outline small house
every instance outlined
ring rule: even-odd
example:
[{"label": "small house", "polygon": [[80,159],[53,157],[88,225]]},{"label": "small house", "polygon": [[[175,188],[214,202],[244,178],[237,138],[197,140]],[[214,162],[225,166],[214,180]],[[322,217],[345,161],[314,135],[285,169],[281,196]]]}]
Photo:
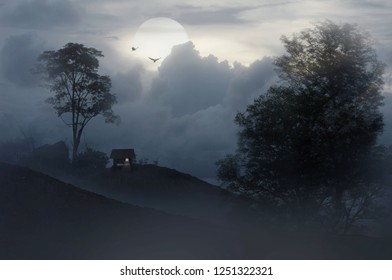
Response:
[{"label": "small house", "polygon": [[134,149],[112,149],[112,151],[110,157],[113,161],[113,168],[116,169],[120,169],[127,168],[132,169],[132,163],[133,165],[136,158],[135,154]]}]

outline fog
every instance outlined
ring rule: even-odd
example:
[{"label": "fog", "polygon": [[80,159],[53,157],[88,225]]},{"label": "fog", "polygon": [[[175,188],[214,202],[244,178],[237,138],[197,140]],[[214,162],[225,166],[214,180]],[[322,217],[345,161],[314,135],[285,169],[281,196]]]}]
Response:
[{"label": "fog", "polygon": [[[357,22],[373,36],[379,57],[386,65],[385,104],[383,108],[386,126],[379,142],[388,145],[392,142],[390,105],[392,63],[390,24],[390,17],[384,14],[389,4],[385,0],[372,5],[364,1],[345,3],[334,1],[327,3],[275,3],[268,1],[262,5],[256,1],[247,1],[240,5],[227,1],[205,3],[189,2],[185,5],[172,1],[157,5],[154,0],[135,3],[93,1],[56,1],[34,0],[17,2],[2,0],[1,21],[0,68],[0,141],[22,138],[27,134],[35,139],[37,145],[65,140],[70,145],[71,133],[45,101],[52,94],[45,88],[41,87],[37,76],[30,73],[38,55],[46,50],[57,50],[69,42],[76,42],[103,51],[104,56],[100,62],[100,73],[108,75],[112,78],[112,91],[117,97],[118,102],[113,109],[122,119],[119,125],[104,124],[101,118],[94,119],[86,128],[81,148],[87,145],[107,153],[113,148],[133,147],[139,159],[149,159],[211,181],[216,181],[214,162],[235,149],[238,129],[233,120],[237,112],[242,111],[259,95],[265,92],[277,79],[272,62],[274,56],[283,54],[280,35],[288,35],[310,26],[311,22],[325,18],[341,21]],[[130,48],[135,30],[143,21],[154,16],[164,16],[171,17],[183,24],[192,42],[176,47],[157,69],[151,70],[151,65],[132,55]]]},{"label": "fog", "polygon": [[[271,57],[265,57],[247,66],[238,63],[231,65],[226,61],[220,61],[214,56],[202,57],[193,43],[189,42],[175,47],[156,72],[145,69],[142,64],[134,63],[127,72],[104,73],[110,75],[113,84],[112,91],[117,97],[118,102],[113,108],[115,113],[120,116],[121,121],[118,125],[106,124],[99,116],[86,127],[81,148],[87,146],[109,153],[112,148],[134,148],[139,159],[147,159],[214,182],[216,177],[215,162],[236,148],[236,135],[238,128],[233,121],[236,113],[245,110],[246,106],[276,82],[277,78]],[[54,110],[45,101],[51,94],[48,89],[41,86],[37,76],[30,72],[36,62],[35,57],[45,49],[45,44],[39,41],[32,35],[10,36],[0,52],[2,73],[0,114],[1,140],[6,141],[27,137],[33,137],[37,145],[51,144],[63,139],[70,147],[71,143],[71,131],[55,114]],[[392,103],[390,82],[387,81],[384,94],[385,98],[382,109],[385,120],[384,134],[378,140],[388,146],[392,141],[390,108]]]},{"label": "fog", "polygon": [[[303,229],[285,216],[263,204],[218,187],[216,162],[237,149],[239,127],[234,122],[235,116],[279,81],[274,64],[274,57],[284,54],[279,37],[311,26],[310,22],[326,18],[342,21],[359,22],[373,37],[378,56],[385,66],[382,112],[385,126],[376,143],[392,146],[392,34],[390,28],[390,3],[384,0],[375,5],[364,1],[339,3],[335,1],[319,2],[301,1],[276,3],[270,0],[260,5],[259,1],[247,1],[243,4],[226,1],[212,1],[208,4],[193,0],[185,5],[175,0],[163,3],[154,0],[137,3],[124,1],[63,1],[33,0],[16,2],[7,0],[0,3],[0,161],[25,166],[56,178],[61,181],[19,167],[3,165],[3,198],[4,216],[16,232],[25,240],[32,252],[42,245],[45,249],[40,257],[52,256],[52,247],[32,240],[43,234],[53,239],[47,244],[58,244],[56,226],[67,232],[81,212],[86,219],[95,218],[87,227],[80,218],[69,242],[77,242],[81,249],[92,250],[80,257],[118,257],[115,252],[120,246],[113,237],[107,252],[94,255],[94,246],[126,224],[120,240],[128,243],[128,249],[146,242],[161,246],[160,238],[165,237],[186,257],[206,258],[204,250],[217,253],[216,258],[261,258],[298,258],[305,256],[316,258],[388,257],[392,233],[392,221],[388,215],[377,221],[360,221],[360,225],[370,226],[366,236],[356,236],[348,242],[343,239],[334,239],[318,228],[316,233]],[[131,148],[135,150],[137,163],[131,173],[117,173],[109,166],[96,168],[71,166],[69,157],[51,158],[56,152],[50,152],[48,159],[40,153],[55,143],[69,147],[67,153],[72,150],[72,132],[46,100],[53,95],[34,71],[38,57],[43,51],[59,49],[71,41],[101,50],[104,56],[100,60],[99,74],[109,76],[112,83],[111,92],[118,98],[113,110],[121,121],[107,124],[101,116],[96,117],[85,127],[79,148],[79,153],[89,148],[109,154],[112,149]],[[154,16],[167,16],[180,21],[189,34],[190,42],[172,47],[170,55],[153,64],[132,54],[132,35],[143,21]],[[384,165],[369,178],[389,187],[392,158],[391,154],[382,160],[370,162]],[[385,206],[383,214],[391,212],[391,191],[387,189],[376,201],[376,206]],[[45,209],[55,209],[59,213],[50,211],[52,225],[39,228],[32,237],[27,234],[37,223],[47,225]],[[146,255],[119,255],[123,257],[177,257],[152,248]],[[149,222],[136,233],[138,239],[130,240],[126,233],[136,230],[127,218],[132,215],[134,223]],[[6,244],[18,259],[24,244]],[[270,248],[266,255],[259,255],[270,240],[282,249]],[[30,195],[41,200],[43,208],[31,206]],[[93,243],[83,244],[94,230],[99,231]],[[176,230],[178,225],[191,239],[184,241]],[[68,201],[63,199],[68,193],[69,187],[75,196]],[[91,209],[98,209],[105,219],[98,219]],[[72,258],[72,252],[63,247],[65,255],[59,257]],[[23,225],[31,213],[36,220]],[[357,241],[362,253],[355,257]],[[19,200],[22,206],[12,217]],[[113,219],[118,213],[121,218],[117,224]],[[69,206],[69,201],[75,202],[76,210]],[[49,185],[58,186],[53,194]],[[6,195],[13,199],[14,204],[8,203]],[[375,164],[369,172],[381,167]],[[70,218],[64,224],[61,216]],[[54,197],[59,200],[58,204],[51,202]],[[309,241],[311,245],[305,248],[303,244]],[[194,249],[197,255],[187,255]],[[60,233],[61,238],[67,238],[67,234]],[[17,231],[20,224],[25,231]],[[91,204],[83,205],[84,198]],[[78,188],[94,192],[87,193]],[[203,236],[198,240],[200,230]]]},{"label": "fog", "polygon": [[[164,60],[156,73],[147,70],[140,64],[135,64],[126,73],[116,72],[111,75],[113,85],[112,90],[116,94],[118,102],[113,108],[116,114],[120,116],[121,121],[118,125],[106,124],[98,117],[86,127],[82,147],[86,145],[108,153],[113,148],[134,148],[139,159],[147,159],[158,162],[162,165],[175,168],[208,180],[214,180],[215,174],[214,163],[225,154],[235,149],[237,128],[233,121],[235,114],[271,85],[277,79],[272,64],[272,59],[267,57],[257,61],[247,67],[238,63],[232,66],[225,61],[219,61],[215,56],[202,57],[192,42],[174,47],[171,54]],[[55,114],[54,110],[44,101],[52,95],[46,88],[40,87],[38,78],[30,71],[36,62],[34,58],[45,48],[30,35],[11,36],[1,51],[3,75],[1,113],[2,141],[25,137],[21,131],[34,138],[37,144],[49,143],[64,140],[70,145],[71,132]],[[14,66],[19,64],[23,69]],[[19,63],[22,58],[24,63]]]}]

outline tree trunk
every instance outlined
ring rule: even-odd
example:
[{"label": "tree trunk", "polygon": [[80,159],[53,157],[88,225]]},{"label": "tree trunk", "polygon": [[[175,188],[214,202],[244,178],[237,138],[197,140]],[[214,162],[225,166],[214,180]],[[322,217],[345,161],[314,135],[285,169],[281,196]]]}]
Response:
[{"label": "tree trunk", "polygon": [[73,138],[74,139],[73,142],[72,160],[72,163],[74,166],[77,160],[77,153],[80,142],[82,131],[82,129],[81,128],[78,132],[74,133]]}]

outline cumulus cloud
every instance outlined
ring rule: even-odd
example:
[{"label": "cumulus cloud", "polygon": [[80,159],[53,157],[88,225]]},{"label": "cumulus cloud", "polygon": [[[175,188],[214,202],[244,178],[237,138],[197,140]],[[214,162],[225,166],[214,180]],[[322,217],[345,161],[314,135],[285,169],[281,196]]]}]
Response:
[{"label": "cumulus cloud", "polygon": [[[266,58],[255,62],[248,67],[238,64],[232,67],[226,62],[220,62],[213,56],[202,57],[191,42],[175,47],[170,55],[163,62],[151,84],[151,89],[144,87],[140,97],[132,95],[130,81],[135,73],[122,74],[114,79],[117,88],[116,92],[123,101],[118,103],[114,109],[120,116],[122,120],[120,126],[103,126],[95,125],[88,128],[87,138],[91,143],[108,152],[111,148],[120,147],[134,147],[139,158],[148,158],[152,160],[158,160],[161,165],[168,166],[204,178],[214,178],[216,172],[214,163],[226,154],[234,151],[236,147],[238,126],[232,122],[237,112],[244,109],[249,103],[276,79],[273,68],[271,58]],[[139,76],[143,77],[143,70]]]},{"label": "cumulus cloud", "polygon": [[[17,127],[39,131],[43,142],[49,143],[62,139],[70,139],[71,131],[57,118],[53,109],[44,100],[51,95],[47,90],[34,86],[37,82],[29,71],[38,54],[49,48],[40,42],[36,34],[18,34],[21,28],[32,29],[55,49],[69,42],[79,42],[103,51],[100,72],[111,75],[112,81],[112,92],[116,94],[119,102],[113,109],[123,119],[119,126],[105,124],[102,118],[95,119],[86,128],[85,141],[95,148],[108,152],[113,148],[133,147],[140,158],[146,157],[161,164],[205,178],[215,176],[214,162],[236,149],[238,127],[232,121],[238,111],[242,111],[259,95],[265,92],[277,79],[271,59],[266,55],[280,55],[284,50],[279,39],[281,35],[289,35],[311,26],[310,22],[329,18],[336,21],[356,22],[372,34],[380,50],[380,57],[387,65],[387,74],[391,72],[391,33],[390,0],[381,0],[375,3],[364,0],[356,1],[272,1],[249,0],[243,3],[236,0],[189,1],[185,4],[177,0],[160,1],[156,0],[141,1],[67,0],[26,0],[20,1],[0,0],[0,21],[2,25],[0,52],[0,141],[11,134],[16,137],[21,134]],[[168,16],[184,24],[190,37],[197,43],[197,47],[190,43],[174,48],[172,54],[163,61],[158,71],[153,74],[145,69],[123,50],[129,49],[136,27],[149,17]],[[386,124],[384,136],[385,141],[390,142],[392,138],[389,127],[392,122],[391,108],[391,82],[386,84],[384,112]],[[232,66],[221,59],[228,59],[231,63],[238,60],[247,66],[237,63]],[[50,32],[54,29],[70,32]]]},{"label": "cumulus cloud", "polygon": [[4,16],[4,23],[22,28],[45,29],[56,27],[74,26],[81,19],[79,11],[75,8],[71,2],[67,0],[30,0],[19,3],[10,11]]},{"label": "cumulus cloud", "polygon": [[[175,47],[172,52],[162,63],[155,76],[136,63],[131,65],[126,71],[111,75],[113,86],[112,90],[117,96],[119,102],[113,108],[122,120],[119,126],[104,123],[102,118],[95,119],[86,127],[84,140],[90,146],[108,153],[113,148],[134,148],[139,159],[146,158],[152,161],[158,160],[160,165],[167,166],[208,180],[217,176],[214,163],[228,153],[232,153],[236,148],[238,127],[232,122],[238,111],[243,111],[255,98],[266,91],[268,87],[277,81],[272,58],[265,57],[247,66],[237,63],[231,66],[225,61],[221,62],[214,56],[201,56],[192,42]],[[19,124],[24,128],[29,127],[39,134],[41,142],[52,143],[58,140],[70,139],[71,131],[55,115],[54,110],[43,101],[51,94],[41,88],[25,88],[16,86],[27,82],[16,81],[14,85],[3,85],[0,108],[0,129],[7,130],[6,120],[12,120],[14,129]],[[31,36],[23,35],[7,40],[2,51],[24,45],[28,51],[38,45]],[[27,51],[23,48],[16,51],[21,55]],[[13,129],[13,135],[20,135],[20,131]],[[391,106],[387,105],[384,110],[389,111]],[[8,69],[3,61],[2,68]],[[147,84],[146,79],[151,81]],[[386,103],[390,104],[389,98]],[[392,118],[387,114],[387,118]]]},{"label": "cumulus cloud", "polygon": [[252,103],[254,99],[265,92],[271,85],[277,81],[277,75],[274,70],[273,59],[269,57],[265,57],[262,59],[254,62],[249,67],[245,67],[239,64],[235,64],[235,76],[230,82],[228,90],[225,99],[225,104],[236,110],[244,110],[248,104]]},{"label": "cumulus cloud", "polygon": [[37,61],[37,57],[44,49],[44,43],[38,39],[35,34],[30,33],[16,36],[12,36],[6,39],[4,44],[0,52],[0,67],[3,77],[10,82],[25,87],[38,85],[38,76],[32,73],[32,69]]},{"label": "cumulus cloud", "polygon": [[122,120],[120,126],[98,125],[89,126],[86,137],[88,142],[95,146],[108,152],[113,148],[123,148],[130,147],[134,148],[139,159],[146,158],[150,160],[158,160],[160,165],[166,166],[204,178],[215,178],[215,169],[214,162],[235,149],[237,128],[233,122],[235,113],[222,105],[212,106],[192,114],[174,117],[168,108],[155,103],[144,101],[119,104],[114,108],[115,112],[120,115]]},{"label": "cumulus cloud", "polygon": [[[120,126],[105,124],[103,119],[99,117],[95,119],[86,127],[84,140],[89,146],[109,153],[112,148],[134,148],[139,159],[147,158],[151,161],[158,160],[160,165],[167,166],[206,179],[215,177],[216,171],[215,162],[236,149],[238,127],[234,124],[233,120],[237,112],[243,109],[275,79],[273,68],[270,57],[255,62],[248,67],[238,64],[233,67],[226,62],[219,62],[217,58],[211,55],[206,57],[201,56],[191,42],[174,48],[171,54],[164,60],[154,77],[140,65],[135,64],[127,71],[111,75],[113,87],[112,92],[116,94],[119,102],[112,108],[121,118]],[[24,127],[30,127],[39,133],[40,141],[54,142],[61,139],[71,139],[71,130],[55,117],[55,112],[44,100],[52,94],[41,88],[30,89],[11,84],[6,86],[2,96],[3,104],[0,108],[0,120],[10,119]],[[32,38],[27,36],[13,38],[10,42],[25,39],[27,43],[21,44],[30,48]],[[13,130],[12,135],[21,135],[18,130]],[[24,79],[15,84],[27,83]],[[23,49],[17,52],[24,54]],[[150,79],[149,85],[145,82]]]},{"label": "cumulus cloud", "polygon": [[229,82],[233,77],[233,71],[227,62],[218,62],[217,58],[211,55],[207,57],[201,57],[197,50],[195,50],[193,43],[190,42],[185,44],[174,47],[170,56],[165,59],[159,69],[159,77],[153,81],[150,96],[165,105],[170,106],[174,116],[181,116],[187,114],[192,114],[198,111],[220,103],[226,93]]},{"label": "cumulus cloud", "polygon": [[[163,62],[151,82],[151,87],[146,86],[145,80],[147,75],[151,80],[151,74],[138,64],[131,65],[130,70],[111,75],[113,86],[112,91],[117,95],[119,103],[114,106],[114,112],[120,116],[122,121],[119,126],[104,124],[103,118],[97,118],[86,127],[84,140],[89,146],[109,153],[112,148],[134,147],[139,158],[147,158],[151,161],[158,160],[160,165],[166,166],[207,179],[213,179],[216,174],[215,162],[236,149],[238,127],[234,124],[233,119],[238,111],[242,111],[258,96],[266,91],[268,87],[277,81],[272,58],[265,57],[247,66],[237,63],[232,67],[226,61],[220,62],[213,55],[202,57],[191,42],[174,48],[172,52]],[[71,131],[58,119],[50,116],[55,116],[53,109],[43,101],[51,94],[39,88],[33,90],[3,85],[4,92],[2,94],[3,106],[0,106],[0,129],[8,130],[3,120],[12,120],[14,124],[32,128],[40,137],[38,142],[49,143],[62,139],[70,139]],[[4,46],[21,39],[23,43],[15,43],[4,49],[12,49],[12,46],[23,45],[30,49],[32,37],[26,35],[13,37]],[[388,113],[391,103],[388,97],[385,108],[386,118],[391,119]],[[13,129],[13,135],[20,135],[20,131]],[[389,139],[386,130],[385,141]],[[17,50],[21,54],[25,51]]]},{"label": "cumulus cloud", "polygon": [[112,78],[112,92],[116,95],[118,103],[128,102],[132,102],[137,100],[141,98],[143,90],[143,82],[142,84],[143,75],[145,71],[141,65],[136,65],[129,70],[125,73],[119,73],[115,74]]}]

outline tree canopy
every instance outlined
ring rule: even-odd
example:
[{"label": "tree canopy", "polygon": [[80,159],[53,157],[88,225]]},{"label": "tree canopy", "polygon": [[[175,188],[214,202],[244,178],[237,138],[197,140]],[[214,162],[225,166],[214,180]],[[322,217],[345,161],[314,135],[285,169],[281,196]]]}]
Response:
[{"label": "tree canopy", "polygon": [[218,175],[226,186],[272,201],[277,205],[285,205],[295,209],[301,209],[302,213],[317,213],[328,203],[335,212],[348,219],[348,211],[360,211],[361,207],[349,194],[362,189],[362,195],[371,195],[369,189],[363,190],[366,184],[363,172],[368,158],[376,144],[377,136],[382,132],[383,118],[379,108],[382,104],[383,64],[378,60],[370,38],[352,24],[336,24],[330,21],[325,21],[294,35],[290,38],[283,36],[282,41],[287,53],[274,59],[280,79],[279,83],[269,88],[267,92],[254,100],[244,112],[237,114],[235,121],[241,128],[239,133],[238,150],[236,156],[229,156],[218,162]]},{"label": "tree canopy", "polygon": [[42,74],[50,90],[54,92],[54,96],[47,99],[47,102],[52,105],[58,115],[66,124],[72,128],[73,136],[73,144],[72,161],[75,162],[82,133],[87,124],[95,117],[99,115],[103,116],[106,122],[112,123],[119,119],[113,112],[112,107],[116,102],[116,96],[110,92],[111,86],[111,80],[109,76],[101,75],[98,74],[99,64],[98,58],[103,57],[102,52],[92,48],[88,48],[81,44],[75,43],[68,43],[63,48],[56,51],[46,51],[39,55],[37,68],[38,72]]}]

